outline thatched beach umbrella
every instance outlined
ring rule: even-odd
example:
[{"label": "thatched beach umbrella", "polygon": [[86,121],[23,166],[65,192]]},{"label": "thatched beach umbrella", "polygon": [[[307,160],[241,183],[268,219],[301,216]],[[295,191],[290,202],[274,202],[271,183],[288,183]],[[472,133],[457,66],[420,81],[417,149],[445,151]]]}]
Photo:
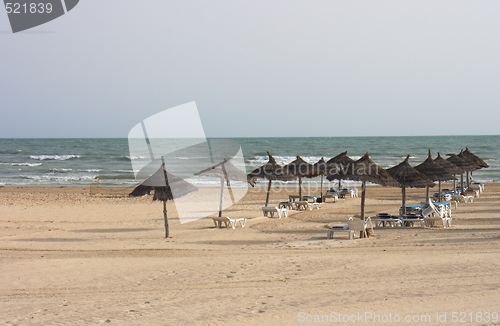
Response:
[{"label": "thatched beach umbrella", "polygon": [[[350,167],[355,161],[348,156],[347,155],[347,151],[341,153],[327,161],[327,164],[335,167],[340,170],[344,170],[344,171]],[[341,186],[341,181],[339,178],[339,190]]]},{"label": "thatched beach umbrella", "polygon": [[427,176],[411,166],[408,161],[410,156],[409,154],[404,161],[397,165],[393,167],[386,170],[395,180],[399,183],[402,190],[402,211],[403,215],[406,215],[406,194],[405,192],[406,188],[414,188],[434,187],[434,184]]},{"label": "thatched beach umbrella", "polygon": [[[462,156],[466,158],[470,161],[472,161],[478,165],[480,169],[481,168],[488,168],[489,166],[486,162],[479,157],[477,156],[468,149],[468,147],[466,147],[466,150],[462,152],[461,151]],[[472,179],[472,172],[469,173],[471,174],[470,176]],[[461,156],[459,155],[458,155],[459,157]]]},{"label": "thatched beach umbrella", "polygon": [[[432,159],[430,148],[428,151],[428,156],[426,160],[420,164],[415,167],[415,169],[427,176],[430,180],[434,181],[438,181],[439,186],[438,191],[438,197],[440,201],[441,195],[441,182],[454,179],[454,176],[441,166]],[[428,202],[430,201],[429,192],[429,187],[427,187],[426,192],[426,201]]]},{"label": "thatched beach umbrella", "polygon": [[363,157],[356,161],[345,169],[340,169],[335,173],[328,173],[327,179],[331,181],[335,179],[340,180],[345,180],[362,181],[361,207],[361,219],[365,220],[365,211],[366,181],[384,186],[392,186],[396,187],[400,184],[395,180],[394,180],[390,174],[371,160],[367,151]]},{"label": "thatched beach umbrella", "polygon": [[446,160],[452,163],[462,170],[461,175],[461,192],[465,191],[464,190],[463,177],[463,172],[466,171],[472,171],[477,169],[478,165],[469,161],[466,161],[459,157],[458,155],[454,154],[445,154],[450,157]]},{"label": "thatched beach umbrella", "polygon": [[283,167],[289,173],[298,177],[299,183],[299,200],[302,200],[302,177],[312,178],[316,177],[321,174],[321,171],[315,169],[314,165],[311,164],[302,159],[300,156],[297,156],[295,160],[288,164]]},{"label": "thatched beach umbrella", "polygon": [[205,176],[216,177],[220,178],[221,186],[220,200],[219,213],[219,217],[223,216],[222,215],[223,194],[224,186],[224,182],[226,182],[231,198],[233,205],[235,202],[230,183],[232,181],[240,181],[244,182],[247,181],[253,186],[254,184],[252,180],[248,180],[246,173],[239,169],[231,163],[231,161],[225,158],[223,161],[213,166],[196,173],[194,174],[200,176]]},{"label": "thatched beach umbrella", "polygon": [[477,156],[468,149],[468,147],[467,146],[465,151],[463,151],[463,155],[476,163],[479,167],[484,168],[488,168],[489,166],[486,162],[479,157]]},{"label": "thatched beach umbrella", "polygon": [[[461,150],[459,154],[457,156],[461,158],[466,161],[472,165],[476,166],[476,170],[482,168],[480,164],[475,159],[475,158],[469,155],[465,154],[463,150]],[[470,178],[471,180],[472,171],[466,171],[466,184],[467,188],[469,188]],[[485,163],[484,160],[483,163]]]},{"label": "thatched beach umbrella", "polygon": [[148,193],[152,190],[154,191],[153,201],[159,200],[163,202],[163,207],[165,230],[165,237],[169,238],[169,229],[167,213],[166,202],[183,196],[197,190],[197,187],[194,186],[180,178],[170,173],[165,170],[165,164],[163,163],[159,169],[152,175],[141,183],[129,196],[139,196]]},{"label": "thatched beach umbrella", "polygon": [[247,175],[249,181],[255,179],[261,178],[269,180],[266,201],[265,206],[267,206],[269,202],[269,197],[272,180],[290,181],[295,179],[298,177],[291,174],[278,164],[268,151],[269,160],[267,163],[260,167],[254,170]]},{"label": "thatched beach umbrella", "polygon": [[[321,183],[320,188],[321,196],[321,200],[323,203],[323,178],[329,168],[328,164],[325,161],[323,157],[319,160],[313,166],[312,177],[321,176]],[[330,167],[330,169],[335,169],[335,167]]]},{"label": "thatched beach umbrella", "polygon": [[[443,167],[446,171],[454,176],[456,175],[462,173],[463,170],[457,167],[457,166],[452,163],[441,157],[440,152],[438,152],[438,156],[433,161]],[[453,189],[455,193],[456,187],[456,178],[454,177],[453,180]]]}]

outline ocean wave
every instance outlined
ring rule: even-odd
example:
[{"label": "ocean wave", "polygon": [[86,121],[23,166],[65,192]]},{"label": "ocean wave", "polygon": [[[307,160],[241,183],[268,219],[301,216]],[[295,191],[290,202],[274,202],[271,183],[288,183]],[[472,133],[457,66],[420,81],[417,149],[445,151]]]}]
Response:
[{"label": "ocean wave", "polygon": [[60,173],[68,173],[74,171],[71,169],[66,169],[62,168],[56,169],[55,168],[50,170],[51,172]]},{"label": "ocean wave", "polygon": [[28,175],[20,175],[19,177],[37,182],[65,183],[69,182],[86,181],[94,180],[96,176],[68,176],[46,175],[41,175],[43,176],[36,175],[32,176]]},{"label": "ocean wave", "polygon": [[30,158],[36,160],[68,160],[74,158],[78,158],[81,156],[79,155],[70,154],[68,155],[30,155]]},{"label": "ocean wave", "polygon": [[79,170],[79,172],[92,172],[90,173],[94,172],[93,173],[97,172],[101,172],[103,170],[101,169],[87,169],[85,170]]},{"label": "ocean wave", "polygon": [[30,163],[24,162],[26,163],[0,163],[0,165],[4,165],[19,166],[25,166],[34,167],[42,165],[42,163]]}]

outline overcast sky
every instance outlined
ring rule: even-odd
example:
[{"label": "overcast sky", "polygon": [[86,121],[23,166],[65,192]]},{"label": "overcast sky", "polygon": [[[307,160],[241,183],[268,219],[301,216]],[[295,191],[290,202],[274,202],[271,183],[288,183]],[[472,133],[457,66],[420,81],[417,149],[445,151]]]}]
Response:
[{"label": "overcast sky", "polygon": [[235,1],[175,1],[81,0],[74,9],[57,19],[24,32],[12,34],[5,9],[0,7],[0,137],[126,137],[131,128],[145,118],[169,108],[195,100],[207,137],[365,136],[499,134],[500,106],[500,1]]}]

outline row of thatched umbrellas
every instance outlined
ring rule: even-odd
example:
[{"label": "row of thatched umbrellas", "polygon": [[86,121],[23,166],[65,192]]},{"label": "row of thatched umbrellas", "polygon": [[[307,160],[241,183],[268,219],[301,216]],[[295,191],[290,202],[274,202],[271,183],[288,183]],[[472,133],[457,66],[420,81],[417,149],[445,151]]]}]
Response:
[{"label": "row of thatched umbrellas", "polygon": [[[439,155],[434,161],[431,157],[430,150],[428,158],[421,164],[413,168],[408,162],[409,156],[402,162],[386,171],[371,160],[368,153],[356,161],[348,157],[346,152],[341,153],[326,162],[322,157],[316,164],[311,164],[305,161],[299,156],[292,162],[283,167],[278,164],[272,155],[268,152],[269,160],[266,164],[254,170],[247,175],[232,164],[229,160],[225,159],[221,162],[194,175],[218,177],[221,179],[221,190],[219,216],[221,216],[223,191],[224,183],[228,186],[231,195],[230,181],[247,181],[253,186],[257,178],[265,179],[269,181],[265,205],[268,206],[271,184],[273,180],[289,181],[299,178],[299,197],[302,193],[302,177],[311,178],[321,176],[321,196],[323,196],[323,175],[330,181],[339,180],[349,180],[362,182],[361,203],[361,220],[365,217],[364,212],[366,192],[366,182],[387,186],[401,187],[403,200],[403,214],[405,209],[405,189],[411,187],[427,187],[427,198],[429,198],[428,188],[434,186],[433,181],[438,181],[440,186],[441,181],[455,180],[454,175],[460,173],[463,187],[463,172],[467,172],[467,184],[469,180],[468,172],[488,166],[484,161],[472,153],[467,149],[458,155],[453,154],[446,160]],[[169,238],[169,231],[166,202],[184,196],[198,189],[189,183],[165,170],[165,163],[153,175],[142,182],[130,195],[139,196],[150,193],[154,189],[154,200],[159,200],[163,202],[165,237]]]},{"label": "row of thatched umbrellas", "polygon": [[[346,151],[327,161],[322,158],[315,164],[308,163],[299,156],[292,162],[282,167],[276,161],[272,155],[268,152],[269,159],[267,163],[248,174],[248,180],[265,179],[269,180],[265,206],[268,206],[271,184],[273,180],[289,181],[299,178],[299,197],[302,198],[302,177],[311,178],[324,175],[329,181],[338,180],[340,185],[341,180],[362,181],[361,204],[361,219],[366,219],[364,214],[366,191],[366,181],[384,186],[402,187],[402,200],[403,214],[406,214],[405,192],[406,188],[427,188],[426,198],[429,202],[429,187],[434,187],[434,182],[439,181],[439,197],[441,193],[441,181],[456,180],[455,175],[461,173],[461,189],[464,189],[463,180],[463,172],[467,172],[467,187],[469,180],[469,172],[488,166],[483,160],[475,155],[467,149],[457,155],[450,153],[448,159],[443,159],[438,152],[438,157],[433,161],[430,150],[427,159],[422,163],[414,167],[409,164],[409,156],[401,163],[389,169],[385,170],[372,161],[367,152],[363,157],[356,161],[348,157]],[[323,178],[321,184],[321,197],[323,194]]]}]

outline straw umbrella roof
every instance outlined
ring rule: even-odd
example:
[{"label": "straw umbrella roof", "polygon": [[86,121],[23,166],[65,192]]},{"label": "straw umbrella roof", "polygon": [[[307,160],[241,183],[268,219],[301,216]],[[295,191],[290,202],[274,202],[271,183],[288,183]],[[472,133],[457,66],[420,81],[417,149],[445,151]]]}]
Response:
[{"label": "straw umbrella roof", "polygon": [[307,162],[299,156],[297,155],[295,160],[288,164],[284,166],[284,169],[289,173],[298,176],[305,177],[303,176],[309,177],[313,177],[312,175],[313,169],[313,165]]},{"label": "straw umbrella roof", "polygon": [[345,167],[349,167],[351,164],[355,162],[355,161],[348,156],[347,155],[347,151],[341,153],[327,161],[327,164],[341,166]]},{"label": "straw umbrella roof", "polygon": [[454,164],[458,167],[464,171],[473,171],[477,169],[478,165],[470,161],[467,161],[461,158],[455,154],[445,154],[450,157],[446,159],[448,161]]},{"label": "straw umbrella roof", "polygon": [[431,156],[431,152],[429,148],[427,159],[423,162],[415,167],[415,169],[427,176],[430,180],[435,181],[443,181],[452,180],[456,178],[439,164],[434,161]]},{"label": "straw umbrella roof", "polygon": [[265,164],[249,173],[248,176],[249,180],[260,178],[262,179],[264,178],[269,180],[273,180],[290,181],[296,179],[298,176],[291,174],[277,163],[273,156],[268,152],[267,153],[269,157],[269,161]]},{"label": "straw umbrella roof", "polygon": [[397,165],[393,167],[386,170],[401,186],[403,188],[412,188],[414,187],[419,188],[430,187],[434,187],[434,184],[427,176],[411,166],[408,161],[410,156],[409,154],[404,161]]},{"label": "straw umbrella roof", "polygon": [[489,166],[486,162],[479,157],[477,156],[473,153],[466,147],[466,150],[462,152],[463,156],[474,162],[480,166],[478,167],[484,168],[488,168]]},{"label": "straw umbrella roof", "polygon": [[[459,154],[457,156],[464,160],[465,161],[469,163],[476,168],[474,170],[481,169],[481,166],[472,158],[466,155],[462,149]],[[471,171],[470,169],[469,171]]]},{"label": "straw umbrella roof", "polygon": [[452,163],[441,157],[439,151],[436,159],[434,159],[434,161],[445,169],[446,169],[448,173],[453,174],[459,174],[464,171]]},{"label": "straw umbrella roof", "polygon": [[[149,192],[154,189],[154,195],[153,200],[166,201],[181,197],[198,189],[194,186],[180,178],[172,174],[165,171],[164,164],[159,168],[155,173],[145,180],[129,194],[132,196],[140,196],[151,193]],[[174,190],[172,193],[172,187]]]},{"label": "straw umbrella roof", "polygon": [[230,160],[224,159],[223,161],[213,166],[196,173],[194,175],[201,176],[219,177],[224,177],[228,181],[247,181],[251,182],[251,180],[247,180],[247,174],[241,170],[234,166]]},{"label": "straw umbrella roof", "polygon": [[331,170],[336,168],[332,166],[331,166],[325,161],[323,157],[319,160],[313,166],[312,173],[312,177],[318,176],[321,175],[326,175],[328,170],[333,171]]},{"label": "straw umbrella roof", "polygon": [[398,187],[399,183],[395,180],[392,177],[387,171],[380,167],[370,159],[368,152],[366,152],[364,156],[350,165],[348,169],[344,170],[340,170],[335,173],[328,173],[327,179],[330,181],[337,179],[341,179],[375,183],[384,186],[391,186]]}]

